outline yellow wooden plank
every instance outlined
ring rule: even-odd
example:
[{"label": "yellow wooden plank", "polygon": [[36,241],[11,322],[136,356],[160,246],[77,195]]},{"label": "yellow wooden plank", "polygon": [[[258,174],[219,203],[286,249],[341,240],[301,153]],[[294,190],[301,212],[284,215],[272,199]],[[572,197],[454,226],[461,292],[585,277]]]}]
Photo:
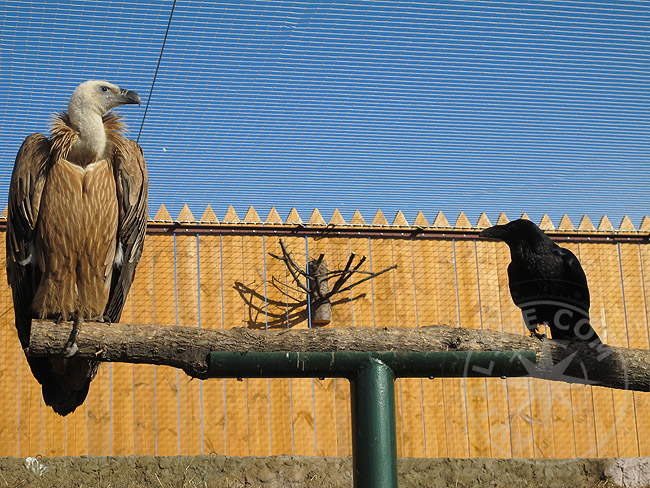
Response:
[{"label": "yellow wooden plank", "polygon": [[[197,327],[199,323],[199,293],[198,244],[196,235],[183,236],[179,234],[176,238],[176,299],[178,326],[184,326]],[[202,386],[200,381],[194,380],[183,372],[179,372],[178,385],[179,389],[180,455],[197,455],[203,453],[202,438],[202,406],[201,402]],[[190,219],[191,215],[186,212],[186,218]]]},{"label": "yellow wooden plank", "polygon": [[[91,384],[86,402],[88,415],[88,454],[92,456],[103,456],[110,455],[111,451],[111,441],[110,392],[111,387],[110,368],[109,364],[101,364],[95,378]],[[83,405],[77,408],[83,408]]]},{"label": "yellow wooden plank", "polygon": [[[378,327],[395,327],[397,324],[395,286],[394,278],[395,270],[374,277],[371,282],[372,317],[373,321],[370,325]],[[401,378],[395,382],[397,455],[401,457],[405,456],[405,444],[412,445],[409,432],[411,419],[408,413],[413,411],[414,406],[411,400],[408,386]],[[368,256],[368,270],[378,272],[393,265],[392,239],[369,239],[370,248]],[[380,209],[375,216],[372,225],[384,225],[388,224]],[[405,398],[407,403],[402,403]],[[418,406],[420,412],[422,407]],[[420,434],[422,429],[420,423]]]},{"label": "yellow wooden plank", "polygon": [[316,448],[316,456],[337,456],[337,448],[336,429],[331,428],[336,425],[335,392],[335,378],[315,379],[313,383],[314,393],[314,407],[315,413],[314,424]]},{"label": "yellow wooden plank", "polygon": [[[269,329],[281,329],[287,327],[288,302],[287,271],[285,264],[281,261],[270,256],[269,254],[282,255],[278,237],[272,236],[265,236],[264,240],[266,253],[266,283],[267,319]],[[280,379],[271,379],[269,384],[270,410],[270,430],[272,455],[290,455],[293,451],[290,381],[287,377]]]},{"label": "yellow wooden plank", "polygon": [[[346,379],[334,378],[332,384],[334,400],[329,407],[334,411],[335,427],[336,451],[331,455],[342,457],[348,457],[352,456],[351,445],[351,421],[350,398],[350,385]],[[338,269],[343,269],[349,258],[349,247],[348,239],[342,238],[332,238],[319,241],[318,251],[325,253],[329,268],[333,270]],[[332,297],[332,320],[328,327],[350,327],[353,323],[353,304],[352,300],[354,290]],[[322,420],[315,425],[320,439],[322,429],[331,429],[332,425],[326,426]],[[310,239],[309,244],[311,250],[314,241]]]},{"label": "yellow wooden plank", "polygon": [[[314,403],[315,417],[314,422],[316,442],[316,455],[321,456],[338,456],[337,441],[336,390],[335,378],[316,379],[313,383],[314,393]],[[316,239],[308,238],[307,243],[311,260],[316,259],[322,254],[330,270],[337,269],[344,265],[338,264],[342,257],[330,245],[330,239]],[[347,303],[343,303],[341,306],[348,308]],[[332,322],[326,326],[332,326]],[[338,306],[334,304],[333,309]],[[310,221],[314,219],[313,215]]]},{"label": "yellow wooden plank", "polygon": [[422,385],[424,429],[426,444],[425,452],[426,457],[433,458],[448,457],[447,448],[446,433],[447,427],[445,419],[445,413],[443,397],[443,378],[435,378],[433,379],[424,379]]},{"label": "yellow wooden plank", "polygon": [[[368,326],[372,327],[374,323],[372,298],[373,294],[371,281],[369,280],[349,290],[352,303],[353,315],[352,317],[353,321],[352,325],[356,327],[363,326]],[[365,255],[366,260],[360,269],[367,271],[371,270],[370,259],[370,246],[368,238],[349,238],[349,252],[356,255],[354,263],[356,264]],[[359,278],[355,277],[355,280]]]},{"label": "yellow wooden plank", "polygon": [[[590,315],[592,325],[603,341],[609,344],[610,340],[610,333],[609,328],[613,325],[608,323],[605,311],[609,305],[610,297],[610,286],[602,275],[603,271],[600,256],[600,248],[604,246],[611,247],[616,253],[616,245],[605,243],[580,243],[579,247],[579,259],[587,277],[591,300]],[[594,423],[596,434],[596,445],[598,457],[615,457],[618,452],[616,434],[615,406],[613,400],[613,390],[605,388],[592,387],[594,418]],[[584,446],[578,445],[576,449],[577,454],[586,450]]]},{"label": "yellow wooden plank", "polygon": [[[221,246],[223,269],[223,308],[225,320],[225,328],[240,327],[247,325],[245,304],[236,285],[243,283],[244,277],[242,254],[243,240],[241,236],[222,236]],[[226,403],[225,407],[226,429],[226,450],[224,454],[238,456],[246,456],[250,454],[248,439],[249,440],[247,398],[247,380],[239,381],[232,379],[225,379],[225,386]]]},{"label": "yellow wooden plank", "polygon": [[[4,439],[0,444],[0,456],[19,456],[19,423],[20,409],[19,396],[14,393],[19,391],[20,381],[18,368],[19,358],[22,352],[15,328],[11,291],[7,283],[6,277],[3,272],[0,278],[0,309],[2,313],[0,320],[0,372],[0,392],[6,392],[0,395],[0,407],[4,411],[3,418],[0,422],[0,439]],[[0,253],[0,269],[4,270],[6,266],[6,253]],[[0,245],[4,250],[6,233],[2,232],[0,236]]]},{"label": "yellow wooden plank", "polygon": [[43,410],[43,429],[42,436],[43,440],[42,455],[48,457],[65,456],[64,418],[57,414],[50,407],[45,407]]},{"label": "yellow wooden plank", "polygon": [[[289,384],[291,399],[292,425],[293,446],[292,453],[296,455],[315,455],[316,449],[315,439],[314,398],[314,385],[312,379],[290,379]],[[287,326],[293,328],[307,328],[309,324],[305,293],[295,290],[297,287],[290,275],[286,274],[287,293],[289,294],[288,303]],[[303,237],[296,237],[282,239],[295,264],[304,270],[307,265],[306,242]],[[293,208],[287,220],[297,224],[300,217]],[[266,251],[281,256],[281,250],[271,248]],[[275,246],[274,242],[269,244]]]},{"label": "yellow wooden plank", "polygon": [[[641,255],[641,248],[640,244],[623,243],[619,244],[621,276],[624,294],[625,316],[626,330],[629,348],[648,349],[649,345],[648,336],[648,326],[646,314],[646,305],[644,293],[644,288]],[[645,414],[650,408],[650,397],[647,393],[639,392],[631,392],[634,408],[637,432],[637,439],[639,452],[650,452],[650,421]],[[628,226],[632,226],[631,221],[626,217]]]},{"label": "yellow wooden plank", "polygon": [[[456,269],[458,292],[458,302],[460,322],[460,327],[478,329],[482,328],[481,301],[479,283],[477,246],[474,241],[459,240],[455,242]],[[489,457],[491,453],[489,434],[488,393],[486,380],[479,378],[465,378],[464,383],[467,405],[467,439],[470,457]]]},{"label": "yellow wooden plank", "polygon": [[[608,336],[611,344],[629,348],[628,332],[625,326],[625,313],[618,248],[614,245],[600,244],[599,249],[601,268],[601,273],[599,277],[602,281],[604,293],[606,300],[605,315],[608,326]],[[614,399],[616,430],[616,439],[618,450],[618,456],[629,457],[638,457],[638,444],[634,408],[633,393],[629,391],[613,390],[612,394]]]},{"label": "yellow wooden plank", "polygon": [[[209,329],[223,329],[221,262],[220,235],[199,235],[200,296],[201,300],[200,319],[201,327]],[[224,379],[210,379],[202,382],[203,412],[203,454],[226,454],[226,424],[224,402]]]},{"label": "yellow wooden plank", "polygon": [[[576,457],[593,457],[597,455],[596,442],[596,429],[593,404],[594,400],[591,388],[581,385],[568,385],[570,393],[566,397],[561,398],[557,401],[554,400],[554,405],[558,403],[564,405],[564,398],[570,400],[572,424],[575,440],[574,453],[566,452],[566,446],[559,446],[558,451],[558,456],[563,454],[566,458],[569,454]],[[578,244],[565,243],[561,246],[570,250],[581,260],[580,252],[582,250]],[[593,229],[593,224],[590,228],[591,223],[586,215],[581,222],[581,227],[587,230]],[[553,388],[558,389],[562,389],[563,385],[552,383]],[[558,424],[555,431],[560,430],[565,426]],[[595,323],[594,327],[598,329]]]},{"label": "yellow wooden plank", "polygon": [[[450,262],[453,267],[453,247],[442,244],[445,241],[415,240],[413,247],[413,255],[415,275],[417,307],[417,322],[419,326],[448,323],[449,315],[446,306],[441,314],[440,306],[446,305],[441,301],[452,296],[455,302],[455,283],[451,291],[441,290],[441,273],[449,272]],[[425,456],[430,457],[447,457],[447,428],[443,397],[443,379],[438,378],[431,380],[422,380],[422,404],[426,449]]]},{"label": "yellow wooden plank", "polygon": [[[415,327],[418,323],[416,308],[416,292],[415,271],[417,267],[414,262],[413,248],[416,243],[409,239],[396,239],[386,242],[387,247],[392,244],[392,264],[397,265],[396,269],[390,272],[393,279],[393,299],[395,303],[395,322],[398,327]],[[403,427],[403,455],[410,457],[422,457],[426,456],[425,449],[422,386],[422,378],[401,378],[398,382],[401,411],[401,420]]]},{"label": "yellow wooden plank", "polygon": [[[566,392],[565,386],[557,383],[550,383],[556,391],[553,404],[556,410],[561,410],[570,404],[572,424],[574,435],[574,448],[570,451],[566,445],[560,444],[563,440],[562,435],[562,429],[572,427],[559,421],[555,427],[558,439],[557,457],[596,457],[598,453],[597,449],[596,428],[594,414],[594,402],[593,391],[589,386],[581,385],[569,385],[569,393],[561,397],[561,393]],[[586,214],[581,221],[579,228],[583,230],[595,230]],[[563,247],[569,249],[580,258],[580,249],[578,245],[565,243]]]},{"label": "yellow wooden plank", "polygon": [[[650,455],[650,417],[644,413],[650,411],[650,394],[645,392],[635,392],[634,396],[637,415],[637,420],[639,443],[639,455],[644,457]],[[639,244],[639,251],[641,272],[640,270],[641,283],[644,292],[641,299],[646,303],[650,303],[650,247],[646,244]],[[648,332],[648,324],[650,324],[650,310],[646,307],[644,315],[645,320],[638,325],[641,330],[645,329],[646,335]],[[639,229],[645,229],[649,219],[645,216]],[[627,270],[624,270],[624,276],[627,276]],[[641,345],[640,347],[647,348],[648,346]],[[645,322],[645,326],[641,325]],[[642,344],[641,340],[638,344]]]},{"label": "yellow wooden plank", "polygon": [[316,455],[315,423],[314,414],[313,379],[297,378],[290,379],[293,417],[294,455]]},{"label": "yellow wooden plank", "polygon": [[[427,441],[427,455],[431,456],[429,449],[430,440],[434,440],[441,455],[448,457],[465,457],[469,455],[465,396],[463,379],[446,378],[439,381],[423,382],[423,391],[425,426],[425,433]],[[458,325],[457,290],[453,242],[442,240],[433,241],[424,258],[423,267],[433,275],[433,285],[430,289],[418,291],[418,310],[422,306],[432,315],[428,318],[431,324],[439,324]],[[425,322],[419,320],[420,325],[429,325]],[[436,221],[440,221],[442,217],[440,212]],[[444,437],[441,433],[444,424]],[[436,396],[441,395],[441,402]],[[416,252],[415,259],[419,258]],[[428,301],[431,305],[425,305]]]},{"label": "yellow wooden plank", "polygon": [[434,301],[435,306],[432,310],[433,314],[429,323],[434,324],[443,324],[453,326],[459,326],[457,304],[455,271],[453,242],[447,240],[434,241],[431,257],[427,260],[426,267],[433,275],[435,280],[433,290],[429,290],[428,293]]},{"label": "yellow wooden plank", "polygon": [[[134,369],[132,364],[114,363],[111,366],[112,386],[111,399],[112,405],[111,409],[112,439],[112,455],[134,455],[134,437],[135,433],[133,393]],[[133,323],[133,314],[132,293],[128,294],[119,322],[124,323]]]},{"label": "yellow wooden plank", "polygon": [[[303,328],[305,329],[309,327],[308,313],[306,303],[306,296],[298,287],[285,265],[285,285],[287,293],[286,297],[288,310],[286,321],[286,326],[292,328]],[[303,270],[307,268],[307,260],[305,242],[304,237],[294,237],[292,238],[283,238],[282,241],[295,264]],[[272,242],[275,247],[267,250],[276,255],[281,256],[282,252],[279,245]],[[300,282],[306,286],[305,279]]]},{"label": "yellow wooden plank", "polygon": [[624,294],[626,332],[630,348],[648,349],[649,345],[648,340],[648,326],[645,308],[644,284],[642,278],[643,274],[641,256],[641,245],[634,243],[619,243],[621,275]]},{"label": "yellow wooden plank", "polygon": [[33,376],[24,355],[21,354],[19,367],[20,369],[20,390],[19,394],[20,400],[20,457],[25,457],[34,456],[40,454],[42,450],[42,428],[41,417],[42,413],[41,409],[43,404],[40,386]]},{"label": "yellow wooden plank", "polygon": [[[179,430],[179,380],[179,371],[175,368],[163,366],[156,366],[155,372],[156,400],[157,455],[180,455]],[[153,288],[155,309],[154,314],[155,323],[159,325],[175,326],[176,317],[174,253],[174,236],[161,235],[149,237],[153,240],[153,257],[154,267],[153,274],[154,284]]]},{"label": "yellow wooden plank", "polygon": [[292,420],[291,409],[291,402],[290,379],[286,378],[270,379],[270,408],[272,455],[291,455],[293,451]]},{"label": "yellow wooden plank", "polygon": [[[249,433],[250,455],[257,456],[272,455],[271,447],[269,383],[269,379],[248,379],[248,411]],[[248,288],[259,289],[264,300],[266,296],[265,281],[266,277],[265,260],[265,249],[263,237],[252,236],[245,239],[243,245],[243,255],[244,285]],[[259,315],[259,323],[266,324],[266,314],[264,310],[264,302],[261,306],[262,311]]]},{"label": "yellow wooden plank", "polygon": [[[455,243],[451,241],[437,241],[434,250],[434,262],[438,263],[434,268],[428,268],[436,275],[436,311],[437,323],[459,326],[458,289],[458,284],[456,276],[456,264]],[[460,378],[443,378],[442,383],[447,451],[447,457],[461,458],[469,456],[467,409],[464,380]]]},{"label": "yellow wooden plank", "polygon": [[[155,366],[136,364],[133,367],[134,438],[134,455],[149,455],[156,454],[156,418],[153,409],[155,405]],[[153,247],[154,240],[153,236],[147,236],[144,243],[143,252],[135,276],[131,292],[132,298],[133,324],[154,324],[154,307],[153,278],[154,274]]]},{"label": "yellow wooden plank", "polygon": [[[542,457],[571,458],[576,457],[576,443],[574,427],[574,417],[578,412],[572,402],[573,398],[571,385],[561,382],[551,382],[549,386],[544,385],[544,382],[536,381],[531,380],[531,384],[543,385],[544,389],[548,388],[550,391],[550,396],[552,403],[552,407],[545,411],[548,413],[552,412],[553,433],[555,445],[554,453],[549,453],[549,455]],[[577,245],[562,243],[562,246],[568,248],[577,255],[578,251]],[[545,445],[542,441],[534,447],[544,449]],[[534,421],[533,428],[535,431],[539,430],[537,425]],[[539,405],[538,401],[533,401],[533,408]],[[546,452],[536,452],[536,455],[542,456]],[[589,414],[585,410],[584,415]],[[547,328],[546,333],[550,333]],[[542,408],[547,408],[545,404]],[[531,387],[531,395],[533,394]]]},{"label": "yellow wooden plank", "polygon": [[[508,404],[508,417],[510,421],[510,429],[512,452],[512,457],[523,458],[533,458],[533,432],[531,422],[531,409],[529,389],[529,382],[527,378],[507,378],[506,383]],[[521,312],[513,302],[509,290],[507,272],[507,268],[511,260],[508,247],[502,243],[495,244],[496,264],[498,272],[501,315],[504,332],[523,334],[524,328]]]},{"label": "yellow wooden plank", "polygon": [[574,408],[573,421],[575,436],[575,456],[579,458],[593,458],[598,456],[596,429],[594,414],[594,399],[592,387],[585,385],[571,385],[571,395],[572,407]]},{"label": "yellow wooden plank", "polygon": [[[488,424],[488,431],[479,430],[484,436],[490,447],[490,456],[498,458],[508,458],[512,456],[510,426],[507,399],[507,386],[505,381],[500,379],[486,379],[487,413],[487,418],[483,418],[474,411],[468,412],[468,423],[477,423],[480,428],[486,420]],[[481,325],[483,329],[502,331],[500,276],[500,271],[497,266],[497,256],[496,251],[498,244],[494,242],[479,241],[476,246],[478,269],[478,282],[481,300]]]},{"label": "yellow wooden plank", "polygon": [[447,448],[447,457],[458,458],[469,458],[468,433],[466,412],[467,410],[467,404],[465,399],[464,382],[462,378],[443,378],[442,382]]}]

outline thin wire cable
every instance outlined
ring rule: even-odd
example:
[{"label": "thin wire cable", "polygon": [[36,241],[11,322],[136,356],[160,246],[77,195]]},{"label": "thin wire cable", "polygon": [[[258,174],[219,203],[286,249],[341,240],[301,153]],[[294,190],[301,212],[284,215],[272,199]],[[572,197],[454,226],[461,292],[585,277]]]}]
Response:
[{"label": "thin wire cable", "polygon": [[150,93],[148,98],[147,103],[138,134],[136,141],[138,144],[140,139],[144,125],[147,115],[149,107],[153,94],[159,70],[163,54],[171,25],[176,4],[176,0],[174,0],[171,10],[169,19],[164,38],[162,44],[156,67],[153,79]]}]

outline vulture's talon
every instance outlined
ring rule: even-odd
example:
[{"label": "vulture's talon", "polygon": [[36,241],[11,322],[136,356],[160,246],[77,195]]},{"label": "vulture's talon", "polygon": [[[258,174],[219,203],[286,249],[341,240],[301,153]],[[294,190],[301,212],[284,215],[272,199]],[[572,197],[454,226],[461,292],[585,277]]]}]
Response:
[{"label": "vulture's talon", "polygon": [[72,343],[70,347],[66,347],[66,351],[64,352],[64,356],[65,358],[69,358],[75,355],[78,351],[78,347],[76,343]]},{"label": "vulture's talon", "polygon": [[100,315],[89,319],[89,321],[94,322],[105,323],[109,326],[111,324],[111,320],[109,316],[107,315]]},{"label": "vulture's talon", "polygon": [[78,337],[80,331],[80,327],[83,320],[81,317],[77,316],[74,321],[70,336],[67,341],[64,348],[64,357],[68,358],[73,356],[78,350],[78,346],[76,345],[76,341]]}]

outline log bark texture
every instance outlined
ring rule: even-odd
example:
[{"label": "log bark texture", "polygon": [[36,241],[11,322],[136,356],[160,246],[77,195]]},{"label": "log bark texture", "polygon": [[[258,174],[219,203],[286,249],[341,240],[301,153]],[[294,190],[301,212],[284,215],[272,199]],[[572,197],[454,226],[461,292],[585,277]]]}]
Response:
[{"label": "log bark texture", "polygon": [[[331,352],[337,351],[390,352],[499,351],[534,350],[538,361],[530,369],[530,376],[572,383],[583,383],[628,390],[650,391],[650,351],[601,345],[593,347],[584,343],[535,338],[500,332],[452,327],[442,325],[416,328],[341,328],[287,329],[264,331],[242,328],[215,330],[186,327],[97,323],[89,322],[83,324],[77,340],[78,356],[95,358],[102,361],[158,364],[181,368],[189,375],[204,379],[208,368],[208,355],[210,351],[241,352]],[[33,320],[30,343],[27,353],[32,356],[61,355],[72,330],[72,323],[57,324],[46,320]]]}]

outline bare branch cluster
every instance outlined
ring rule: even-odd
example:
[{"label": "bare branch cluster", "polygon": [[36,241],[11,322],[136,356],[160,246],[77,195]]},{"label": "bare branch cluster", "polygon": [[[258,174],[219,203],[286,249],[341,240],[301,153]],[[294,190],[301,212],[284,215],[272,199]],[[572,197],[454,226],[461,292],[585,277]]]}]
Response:
[{"label": "bare branch cluster", "polygon": [[[373,278],[395,269],[398,265],[394,265],[377,272],[366,271],[360,269],[366,260],[365,256],[361,257],[355,265],[356,253],[351,253],[344,268],[340,270],[326,271],[322,274],[317,273],[324,258],[324,254],[320,254],[318,258],[307,265],[307,269],[303,269],[292,259],[291,254],[286,248],[281,239],[280,242],[282,257],[269,252],[268,254],[274,258],[284,262],[297,287],[288,287],[297,292],[303,292],[321,301],[329,300],[332,296],[349,290]],[[322,288],[317,285],[319,281],[329,281],[335,280],[329,291],[323,293]],[[364,275],[362,279],[345,285],[355,274]],[[304,285],[301,277],[306,283]]]}]

